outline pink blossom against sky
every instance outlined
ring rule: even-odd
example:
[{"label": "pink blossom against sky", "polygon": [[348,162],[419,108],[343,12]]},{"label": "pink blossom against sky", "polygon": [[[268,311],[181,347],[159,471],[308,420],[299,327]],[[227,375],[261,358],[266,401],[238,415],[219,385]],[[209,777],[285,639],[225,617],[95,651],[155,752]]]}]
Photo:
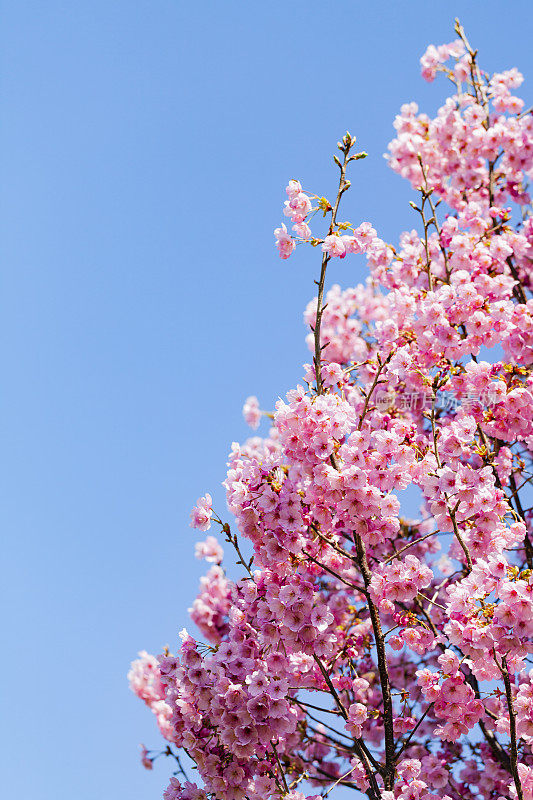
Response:
[{"label": "pink blossom against sky", "polygon": [[[5,614],[2,689],[2,785],[5,796],[19,800],[158,798],[168,781],[167,764],[146,773],[139,765],[139,741],[157,746],[153,721],[127,689],[123,674],[140,645],[155,653],[187,622],[187,610],[204,566],[194,558],[195,537],[189,526],[189,510],[209,486],[215,508],[224,509],[223,468],[231,442],[249,435],[240,413],[245,398],[256,395],[267,410],[299,380],[307,353],[302,313],[313,292],[316,267],[309,249],[300,248],[282,262],[271,244],[288,176],[298,176],[304,186],[332,187],[336,176],[328,156],[347,127],[370,156],[358,165],[343,212],[349,220],[368,219],[388,241],[417,223],[408,205],[409,187],[388,169],[381,156],[393,135],[392,122],[402,103],[413,100],[433,114],[447,88],[426,85],[419,77],[419,59],[428,44],[449,41],[453,16],[458,15],[490,71],[516,66],[527,77],[520,93],[531,105],[533,73],[528,0],[515,0],[504,15],[496,1],[443,3],[274,0],[268,3],[169,0],[38,2],[4,3],[1,33],[3,122],[0,133],[3,162],[2,240],[3,245],[2,462]],[[347,288],[362,279],[364,262],[352,257],[334,262],[331,278]]]}]

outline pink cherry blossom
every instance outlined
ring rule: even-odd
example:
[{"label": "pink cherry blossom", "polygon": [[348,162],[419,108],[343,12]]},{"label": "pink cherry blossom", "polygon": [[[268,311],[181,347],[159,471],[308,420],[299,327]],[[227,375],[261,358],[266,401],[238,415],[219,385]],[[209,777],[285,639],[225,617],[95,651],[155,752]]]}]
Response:
[{"label": "pink cherry blossom", "polygon": [[216,538],[212,536],[208,536],[205,541],[196,544],[195,553],[196,557],[200,559],[204,559],[209,562],[219,564],[223,558],[223,550]]},{"label": "pink cherry blossom", "polygon": [[327,235],[322,245],[322,251],[333,257],[339,257],[343,258],[346,254],[346,248],[342,237],[334,235]]},{"label": "pink cherry blossom", "polygon": [[206,495],[200,498],[191,513],[191,527],[204,531],[208,530],[211,526],[212,506],[212,499],[210,494],[206,493]]},{"label": "pink cherry blossom", "polygon": [[286,225],[282,224],[281,227],[275,229],[274,233],[276,238],[276,246],[278,247],[280,258],[286,259],[291,255],[296,245],[294,240],[287,231]]},{"label": "pink cherry blossom", "polygon": [[[225,566],[220,541],[212,535],[196,544],[196,554],[211,563],[188,612],[201,640],[182,630],[173,649],[155,657],[142,650],[129,671],[130,688],[152,711],[165,745],[141,754],[146,769],[158,754],[177,760],[184,749],[200,784],[171,777],[164,800],[317,800],[343,785],[374,800],[533,800],[533,513],[530,488],[533,466],[533,222],[528,184],[533,176],[533,118],[517,95],[523,77],[515,68],[489,75],[457,22],[454,42],[429,46],[421,60],[423,78],[431,81],[443,72],[453,92],[432,117],[410,102],[401,107],[387,155],[388,166],[410,183],[414,199],[413,227],[388,244],[368,221],[344,222],[345,175],[365,153],[354,153],[355,138],[347,132],[338,143],[339,190],[336,199],[305,192],[297,179],[288,181],[284,213],[291,221],[294,238],[283,225],[274,232],[280,256],[287,259],[297,244],[315,260],[316,293],[304,313],[310,357],[287,395],[277,400],[267,435],[231,445],[224,484],[229,522],[213,511],[210,494],[200,498],[191,515],[193,527],[206,532],[214,522],[235,563]],[[367,266],[366,280],[353,288],[340,288],[343,270],[334,259],[359,255]],[[263,413],[253,395],[242,409],[246,421],[255,430]],[[413,518],[405,516],[405,494],[420,506]]]},{"label": "pink cherry blossom", "polygon": [[251,428],[255,430],[258,428],[261,418],[261,412],[258,399],[254,396],[249,396],[246,400],[243,407],[243,416],[245,421]]}]

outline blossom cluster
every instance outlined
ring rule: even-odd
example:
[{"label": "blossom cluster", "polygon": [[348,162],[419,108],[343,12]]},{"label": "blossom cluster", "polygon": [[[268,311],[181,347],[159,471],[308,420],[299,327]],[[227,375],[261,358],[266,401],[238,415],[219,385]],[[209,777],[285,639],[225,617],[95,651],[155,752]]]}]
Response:
[{"label": "blossom cluster", "polygon": [[[533,473],[533,220],[527,182],[533,178],[533,117],[515,93],[523,79],[515,68],[491,76],[482,71],[459,23],[455,42],[428,48],[421,62],[423,77],[430,82],[442,72],[456,88],[432,119],[412,103],[401,107],[387,157],[390,168],[412,184],[414,228],[401,234],[395,246],[383,240],[370,222],[340,222],[339,204],[349,186],[345,173],[364,153],[353,154],[355,139],[347,133],[338,144],[339,189],[332,202],[290,179],[283,210],[287,221],[274,231],[280,257],[287,260],[297,247],[309,247],[321,257],[318,291],[303,313],[311,358],[299,383],[267,413],[254,395],[246,400],[242,415],[255,432],[265,417],[271,424],[265,434],[231,446],[224,486],[231,523],[224,522],[206,493],[191,513],[191,526],[200,531],[215,530],[196,549],[210,565],[189,613],[203,641],[184,631],[175,655],[167,651],[156,658],[142,652],[130,671],[131,688],[152,710],[178,768],[165,793],[165,800],[314,800],[342,785],[371,800],[533,800],[533,593],[533,510],[530,487]],[[367,261],[366,282],[350,289],[325,282],[347,254]],[[242,578],[229,577],[217,533],[232,548]],[[179,750],[197,770],[198,784],[188,780]],[[416,519],[405,515],[405,498],[420,504]]]}]

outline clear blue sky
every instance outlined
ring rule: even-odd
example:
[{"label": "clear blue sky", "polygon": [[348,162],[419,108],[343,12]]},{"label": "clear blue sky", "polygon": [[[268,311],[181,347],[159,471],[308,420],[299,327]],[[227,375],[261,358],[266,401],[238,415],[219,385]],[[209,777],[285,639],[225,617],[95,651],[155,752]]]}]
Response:
[{"label": "clear blue sky", "polygon": [[[244,397],[255,392],[267,408],[299,380],[306,351],[301,313],[312,292],[318,261],[307,251],[283,263],[273,248],[272,229],[279,224],[286,180],[296,175],[310,188],[328,194],[337,175],[331,161],[336,141],[348,127],[371,156],[355,168],[345,216],[355,222],[368,218],[389,240],[416,223],[407,204],[410,192],[382,160],[399,104],[414,99],[433,113],[444,94],[444,84],[428,87],[419,77],[418,59],[428,43],[451,41],[453,16],[458,13],[488,69],[517,66],[530,76],[523,93],[530,102],[533,76],[530,0],[452,2],[325,0],[188,0],[11,1],[1,3],[2,286],[1,501],[3,621],[1,780],[3,797],[19,800],[152,800],[160,797],[171,765],[146,773],[138,763],[138,743],[159,744],[152,715],[130,694],[125,680],[129,662],[142,647],[157,653],[165,643],[174,646],[203,567],[192,558],[195,535],[188,526],[189,509],[200,494],[211,490],[218,510],[226,510],[221,483],[230,442],[248,435],[240,414]],[[363,277],[358,260],[336,263],[333,278],[349,286]]]}]

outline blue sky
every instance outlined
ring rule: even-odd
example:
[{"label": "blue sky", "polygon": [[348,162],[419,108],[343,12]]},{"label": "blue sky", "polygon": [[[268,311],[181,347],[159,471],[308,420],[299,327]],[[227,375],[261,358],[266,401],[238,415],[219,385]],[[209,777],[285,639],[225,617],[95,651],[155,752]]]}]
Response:
[{"label": "blue sky", "polygon": [[[164,644],[174,647],[203,568],[193,557],[194,534],[188,526],[190,508],[201,493],[212,491],[218,511],[225,512],[222,483],[229,444],[248,435],[241,417],[242,401],[253,392],[267,409],[301,378],[301,363],[307,358],[301,312],[312,294],[318,257],[305,250],[286,262],[277,259],[271,230],[280,223],[286,180],[298,176],[308,188],[328,195],[337,177],[331,159],[337,139],[349,128],[370,157],[354,167],[345,216],[355,222],[369,219],[391,242],[416,223],[408,204],[410,191],[382,160],[400,104],[413,99],[432,113],[445,95],[444,84],[426,85],[419,77],[418,59],[428,43],[453,40],[453,17],[458,13],[486,68],[497,71],[515,65],[529,76],[522,93],[531,102],[532,51],[529,0],[513,0],[502,15],[501,2],[283,1],[80,0],[1,3],[2,181],[2,325],[1,460],[4,619],[1,691],[4,725],[0,747],[4,796],[25,800],[149,800],[160,797],[171,765],[162,763],[150,775],[138,763],[138,743],[159,744],[152,716],[128,691],[125,672],[139,648],[159,652]],[[331,278],[347,286],[364,278],[362,262],[347,259],[336,264]]]}]

